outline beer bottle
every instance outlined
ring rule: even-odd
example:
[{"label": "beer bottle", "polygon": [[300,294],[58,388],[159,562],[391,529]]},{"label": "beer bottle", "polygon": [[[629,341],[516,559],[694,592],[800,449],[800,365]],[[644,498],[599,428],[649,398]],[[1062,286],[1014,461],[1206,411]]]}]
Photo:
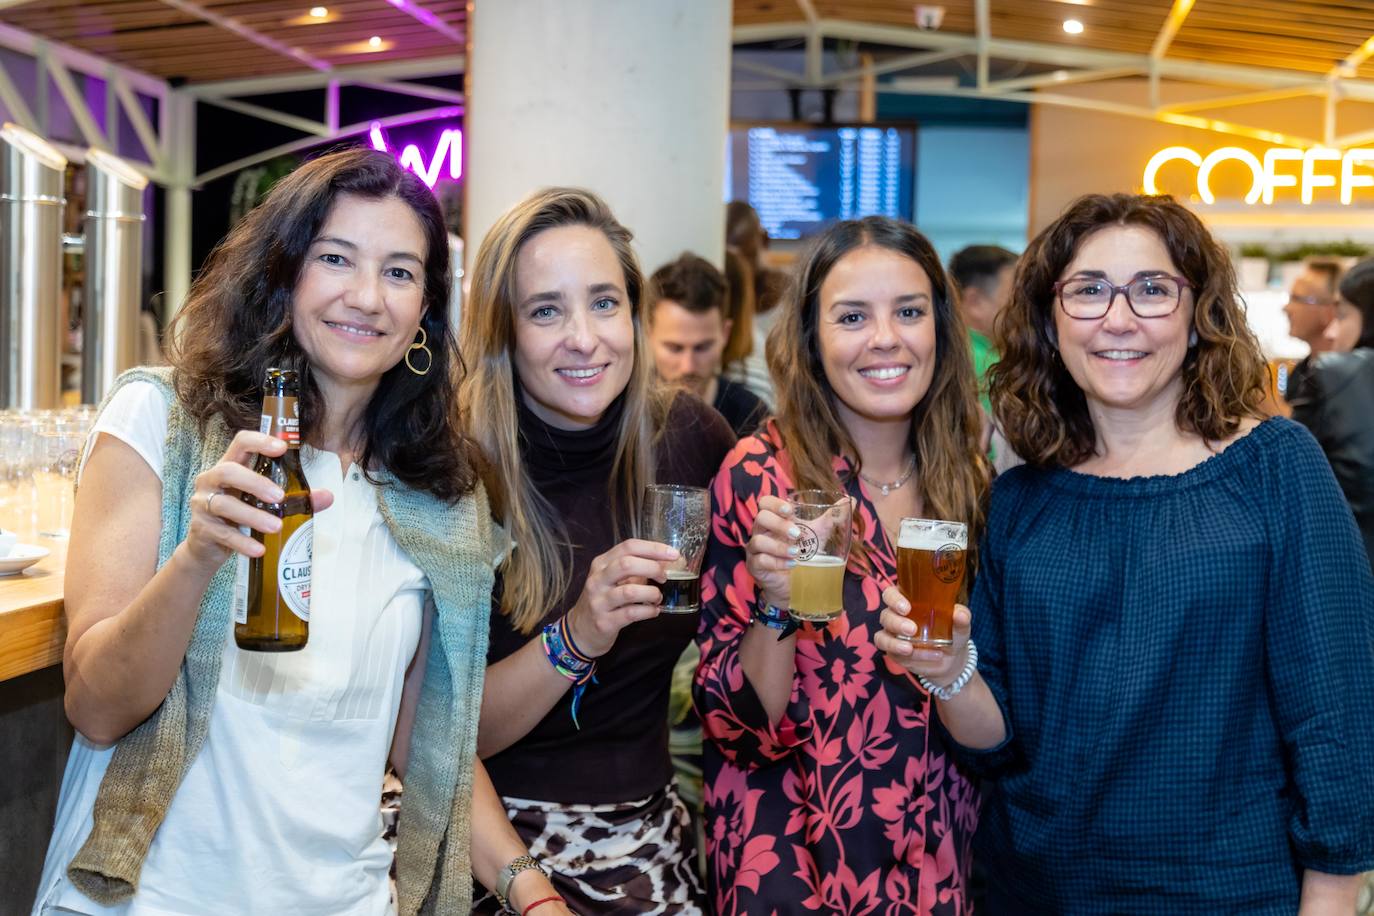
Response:
[{"label": "beer bottle", "polygon": [[240,530],[265,546],[263,557],[251,558],[239,554],[234,596],[235,640],[239,648],[254,651],[295,651],[304,647],[308,639],[313,535],[313,513],[310,491],[301,468],[297,372],[274,368],[267,370],[260,430],[287,442],[287,450],[279,459],[258,455],[253,470],[269,478],[285,492],[281,503],[266,503],[249,494],[243,494],[244,501],[281,519],[283,525],[276,533],[264,533],[245,527]]}]

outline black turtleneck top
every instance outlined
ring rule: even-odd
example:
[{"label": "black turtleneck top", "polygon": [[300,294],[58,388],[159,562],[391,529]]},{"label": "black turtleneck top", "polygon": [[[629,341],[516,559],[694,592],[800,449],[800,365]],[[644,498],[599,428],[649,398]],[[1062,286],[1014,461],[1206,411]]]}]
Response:
[{"label": "black turtleneck top", "polygon": [[[672,667],[697,631],[698,615],[665,615],[631,624],[621,631],[612,650],[598,661],[596,683],[588,685],[579,707],[580,730],[572,723],[570,690],[525,737],[484,762],[498,792],[509,797],[576,804],[607,804],[644,799],[666,786],[673,774],[668,748],[667,704]],[[591,560],[615,546],[609,484],[623,402],[618,398],[594,428],[572,432],[548,426],[520,402],[519,421],[522,456],[534,485],[558,514],[573,547],[569,590],[549,610],[540,627],[562,616],[580,597]],[[673,403],[656,446],[656,482],[708,487],[736,438],[721,416],[694,396],[680,394]],[[488,665],[522,648],[533,637],[516,631],[499,611],[500,582],[491,621]]]}]

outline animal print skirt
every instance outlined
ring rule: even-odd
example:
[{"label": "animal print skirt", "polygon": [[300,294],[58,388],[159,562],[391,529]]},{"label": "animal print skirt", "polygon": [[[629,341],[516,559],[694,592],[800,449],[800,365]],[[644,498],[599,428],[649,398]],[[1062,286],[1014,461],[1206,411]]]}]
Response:
[{"label": "animal print skirt", "polygon": [[[537,859],[552,872],[552,882],[572,911],[589,916],[604,914],[671,914],[675,916],[702,916],[704,895],[695,868],[695,842],[688,811],[673,783],[646,799],[628,803],[604,805],[563,805],[549,802],[504,798],[512,824]],[[473,913],[491,914],[500,912],[494,896],[479,889]]]}]

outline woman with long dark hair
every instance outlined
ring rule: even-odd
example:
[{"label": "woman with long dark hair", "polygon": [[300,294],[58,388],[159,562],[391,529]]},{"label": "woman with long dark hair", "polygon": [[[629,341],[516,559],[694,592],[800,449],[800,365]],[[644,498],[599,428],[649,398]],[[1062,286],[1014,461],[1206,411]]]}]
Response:
[{"label": "woman with long dark hair", "polygon": [[1242,309],[1229,256],[1192,212],[1170,198],[1119,194],[1081,197],[1029,244],[997,329],[1002,360],[991,370],[991,401],[1000,427],[1025,465],[1002,474],[993,488],[971,611],[957,610],[954,647],[947,653],[911,649],[901,593],[888,591],[879,643],[889,658],[945,690],[935,710],[968,768],[987,776],[977,849],[988,883],[988,913],[1124,913],[1342,914],[1352,912],[1358,873],[1374,864],[1374,584],[1357,529],[1320,449],[1305,430],[1285,418],[1261,418],[1265,366]]},{"label": "woman with long dark hair", "polygon": [[[84,455],[66,574],[66,709],[76,731],[35,913],[297,914],[379,916],[394,912],[378,802],[387,758],[406,779],[398,862],[399,912],[413,915],[427,900],[444,912],[466,912],[474,874],[493,883],[503,865],[524,853],[475,755],[492,571],[492,529],[471,443],[453,423],[454,383],[461,373],[448,320],[448,250],[438,207],[427,188],[386,154],[354,149],[319,157],[283,179],[214,251],[172,328],[172,369],[126,372],[105,401]],[[244,652],[232,640],[234,592],[247,588],[245,559],[265,553],[250,532],[277,532],[282,522],[241,497],[272,505],[283,498],[277,484],[247,467],[255,455],[280,456],[288,445],[257,430],[268,368],[298,373],[301,464],[315,497],[309,640],[299,652]],[[510,883],[509,895],[523,906],[557,895],[532,868]]]},{"label": "woman with long dark hair", "polygon": [[[708,552],[695,698],[705,734],[705,825],[710,899],[716,913],[853,912],[898,907],[926,915],[968,913],[968,849],[978,817],[978,794],[948,753],[944,736],[930,725],[930,695],[897,665],[884,665],[874,642],[883,588],[896,579],[896,535],[904,516],[964,521],[977,533],[987,479],[970,351],[949,282],[931,243],[912,226],[880,216],[839,223],[817,238],[802,261],[767,347],[778,414],[759,435],[741,440],[714,481],[713,538]],[[802,533],[793,523],[792,492],[819,489],[853,501],[853,546],[843,580],[843,613],[825,626],[788,629],[789,575]]]}]

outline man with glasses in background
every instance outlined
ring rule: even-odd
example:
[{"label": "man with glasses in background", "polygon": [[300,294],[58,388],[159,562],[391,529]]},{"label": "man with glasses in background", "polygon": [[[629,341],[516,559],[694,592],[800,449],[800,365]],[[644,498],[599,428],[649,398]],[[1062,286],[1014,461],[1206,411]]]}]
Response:
[{"label": "man with glasses in background", "polygon": [[1312,356],[1331,347],[1324,333],[1337,315],[1337,291],[1342,272],[1342,265],[1337,259],[1313,258],[1306,262],[1303,270],[1295,279],[1289,291],[1289,299],[1283,310],[1290,324],[1290,335],[1308,344],[1311,352],[1291,370],[1285,392],[1285,400],[1291,401],[1296,393],[1300,393],[1310,372]]}]

